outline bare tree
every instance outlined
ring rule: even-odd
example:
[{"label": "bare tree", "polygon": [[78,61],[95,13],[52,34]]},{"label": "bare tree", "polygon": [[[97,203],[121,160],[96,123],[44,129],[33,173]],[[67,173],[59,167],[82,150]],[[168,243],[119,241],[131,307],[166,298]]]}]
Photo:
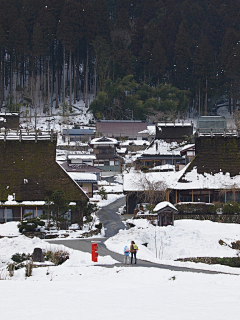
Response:
[{"label": "bare tree", "polygon": [[154,181],[154,180],[151,174],[141,174],[141,177],[132,182],[133,189],[135,189],[134,193],[136,192],[138,202],[144,203],[148,203],[151,205],[155,205],[159,202],[166,200],[169,200],[169,195],[171,191],[168,187],[168,186],[165,180]]}]

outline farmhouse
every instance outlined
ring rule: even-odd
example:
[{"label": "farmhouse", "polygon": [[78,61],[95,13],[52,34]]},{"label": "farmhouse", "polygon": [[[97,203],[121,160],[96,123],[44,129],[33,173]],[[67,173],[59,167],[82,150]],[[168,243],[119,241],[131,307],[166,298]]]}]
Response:
[{"label": "farmhouse", "polygon": [[76,220],[83,213],[81,208],[87,203],[88,198],[79,185],[73,180],[69,176],[65,170],[55,161],[56,153],[56,142],[57,138],[55,134],[47,135],[32,135],[28,134],[14,135],[0,135],[0,222],[15,221],[21,220],[24,214],[28,212],[34,212],[34,215],[39,216],[44,213],[44,209],[45,199],[58,190],[63,191],[67,200],[71,203],[78,204],[78,210],[74,209],[71,213],[72,221]]},{"label": "farmhouse", "polygon": [[195,147],[196,155],[191,162],[179,171],[155,172],[147,173],[137,172],[124,175],[124,191],[127,196],[127,213],[133,213],[134,208],[144,194],[155,193],[159,195],[154,198],[155,204],[159,196],[159,201],[164,198],[172,203],[187,202],[203,202],[210,203],[218,201],[224,203],[231,201],[235,201],[240,202],[240,139],[237,134],[225,135],[220,135],[202,134],[195,137]]}]

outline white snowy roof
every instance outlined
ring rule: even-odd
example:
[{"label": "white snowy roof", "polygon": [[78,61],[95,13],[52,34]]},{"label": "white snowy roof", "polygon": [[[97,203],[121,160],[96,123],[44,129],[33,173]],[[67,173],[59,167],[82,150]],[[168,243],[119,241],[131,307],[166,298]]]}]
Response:
[{"label": "white snowy roof", "polygon": [[168,206],[172,208],[177,211],[176,207],[174,205],[167,201],[163,201],[163,202],[158,203],[153,210],[155,212],[156,212]]},{"label": "white snowy roof", "polygon": [[108,137],[99,137],[101,138],[96,138],[91,140],[90,144],[93,145],[91,144],[98,145],[103,145],[106,144],[104,145],[108,144],[106,145],[113,144],[118,144],[118,141],[116,139]]},{"label": "white snowy roof", "polygon": [[78,181],[96,181],[97,183],[97,178],[96,174],[80,172],[68,172],[68,174],[73,180]]},{"label": "white snowy roof", "polygon": [[70,160],[74,159],[78,159],[87,160],[87,159],[92,160],[96,159],[96,155],[94,154],[76,154],[72,155],[73,154],[69,155],[68,154],[68,159]]},{"label": "white snowy roof", "polygon": [[148,185],[152,185],[156,184],[157,190],[162,190],[167,188],[171,188],[171,189],[175,188],[176,185],[178,181],[185,171],[187,167],[187,166],[182,169],[183,170],[178,171],[158,172],[144,173],[140,171],[139,172],[129,173],[123,175],[123,190],[126,191],[143,191],[147,189]]},{"label": "white snowy roof", "polygon": [[145,150],[143,152],[144,155],[180,155],[180,150],[178,149],[172,149],[177,147],[177,142],[173,142],[169,143],[165,141],[160,139],[156,139],[150,147],[149,147]]},{"label": "white snowy roof", "polygon": [[157,126],[159,127],[170,126],[175,127],[173,126],[177,127],[175,126],[182,126],[180,127],[185,126],[183,127],[187,126],[191,126],[193,125],[192,122],[178,122],[172,123],[172,122],[170,123],[158,123]]},{"label": "white snowy roof", "polygon": [[140,134],[144,134],[155,135],[156,133],[156,126],[154,125],[151,125],[147,126],[147,129],[137,132]]},{"label": "white snowy roof", "polygon": [[235,176],[231,177],[229,173],[223,174],[223,172],[221,172],[213,174],[206,173],[202,174],[197,173],[197,169],[195,166],[192,171],[185,174],[184,179],[188,182],[177,182],[174,188],[175,189],[181,190],[194,189],[225,189],[240,188],[240,175]]},{"label": "white snowy roof", "polygon": [[152,168],[148,169],[151,171],[158,170],[175,170],[175,165],[167,164],[163,164],[165,165],[156,166]]}]

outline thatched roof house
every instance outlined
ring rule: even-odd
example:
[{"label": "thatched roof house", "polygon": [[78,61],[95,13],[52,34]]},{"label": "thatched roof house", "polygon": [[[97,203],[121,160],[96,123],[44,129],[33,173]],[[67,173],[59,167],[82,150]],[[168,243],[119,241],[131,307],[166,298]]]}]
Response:
[{"label": "thatched roof house", "polygon": [[[45,200],[48,195],[58,190],[63,191],[66,199],[70,202],[79,202],[86,203],[88,198],[79,185],[73,180],[69,176],[65,170],[55,161],[56,153],[56,136],[52,141],[48,138],[41,137],[30,140],[26,137],[22,136],[20,139],[16,140],[1,139],[0,135],[0,205],[2,209],[0,210],[0,223],[9,220],[19,220],[20,216],[24,213],[24,209],[21,203],[27,201],[33,205]],[[12,214],[9,213],[9,218],[1,210],[6,209],[6,202],[9,195],[14,195],[14,198],[21,208],[20,213],[18,209]]]}]

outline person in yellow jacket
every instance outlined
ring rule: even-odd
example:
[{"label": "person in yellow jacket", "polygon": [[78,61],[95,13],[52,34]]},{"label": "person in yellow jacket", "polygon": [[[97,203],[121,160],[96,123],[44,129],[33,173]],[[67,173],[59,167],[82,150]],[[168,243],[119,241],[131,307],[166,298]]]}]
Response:
[{"label": "person in yellow jacket", "polygon": [[133,257],[135,258],[135,264],[137,263],[136,252],[137,254],[138,247],[135,243],[134,241],[131,241],[130,249],[131,255],[131,263],[132,265]]}]

